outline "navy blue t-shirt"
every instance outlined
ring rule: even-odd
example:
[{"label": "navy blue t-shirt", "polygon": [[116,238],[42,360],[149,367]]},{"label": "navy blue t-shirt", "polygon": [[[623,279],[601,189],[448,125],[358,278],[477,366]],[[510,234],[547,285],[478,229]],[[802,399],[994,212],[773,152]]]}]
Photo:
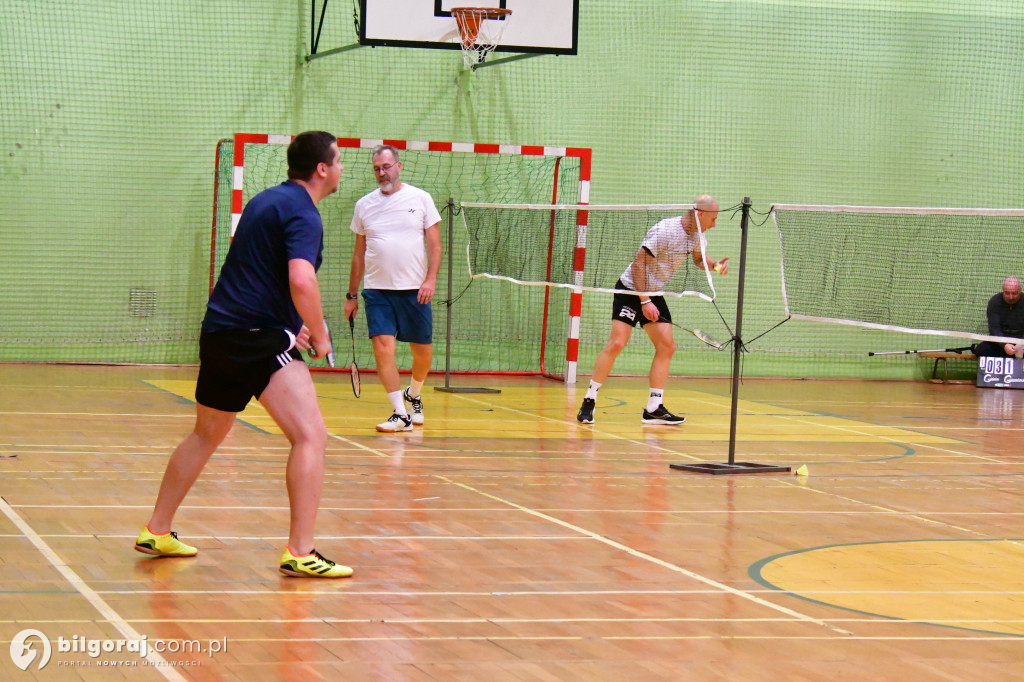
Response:
[{"label": "navy blue t-shirt", "polygon": [[299,258],[309,261],[317,269],[321,266],[323,246],[323,224],[319,213],[306,188],[294,182],[288,180],[280,185],[266,189],[251,199],[244,209],[214,290],[209,300],[202,326],[204,332],[228,330],[267,328],[287,329],[297,334],[301,328],[302,320],[292,300],[289,282],[288,260]]}]

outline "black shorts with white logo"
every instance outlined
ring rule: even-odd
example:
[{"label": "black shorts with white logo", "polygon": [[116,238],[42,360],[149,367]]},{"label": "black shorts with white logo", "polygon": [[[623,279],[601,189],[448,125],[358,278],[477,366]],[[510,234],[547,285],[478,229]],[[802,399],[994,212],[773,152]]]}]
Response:
[{"label": "black shorts with white logo", "polygon": [[280,329],[255,329],[251,330],[230,330],[200,333],[200,368],[195,394],[196,402],[207,407],[228,412],[242,412],[253,396],[258,399],[269,383],[272,374],[294,360],[303,361],[301,353],[295,348],[295,336],[288,331]]},{"label": "black shorts with white logo", "polygon": [[[620,321],[630,325],[643,327],[651,321],[643,315],[639,301],[639,297],[634,291],[629,289],[619,279],[615,287],[617,291],[613,297],[612,319]],[[659,321],[668,323],[672,321],[670,312],[663,296],[652,296],[651,300],[659,311]]]}]

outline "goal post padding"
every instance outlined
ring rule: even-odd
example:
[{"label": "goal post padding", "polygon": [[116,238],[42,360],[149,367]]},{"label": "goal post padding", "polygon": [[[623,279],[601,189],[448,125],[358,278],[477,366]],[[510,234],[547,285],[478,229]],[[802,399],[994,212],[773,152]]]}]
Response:
[{"label": "goal post padding", "polygon": [[985,209],[838,206],[776,204],[771,210],[782,251],[782,294],[787,315],[797,319],[852,325],[873,329],[982,340],[1000,340],[987,335],[986,305],[992,296],[1000,291],[1005,276],[1019,275],[1024,268],[1021,246],[1024,242],[1024,209]]},{"label": "goal post padding", "polygon": [[[434,370],[444,370],[447,283],[447,259],[454,255],[451,370],[458,372],[543,373],[562,379],[565,375],[570,303],[568,292],[549,296],[542,290],[501,281],[472,281],[465,268],[466,234],[456,220],[453,244],[448,244],[446,203],[451,196],[457,208],[462,201],[542,203],[585,201],[589,190],[590,150],[586,148],[351,138],[338,138],[344,168],[337,192],[321,201],[318,207],[325,226],[324,262],[319,273],[326,315],[336,329],[341,325],[355,234],[349,229],[356,200],[377,187],[372,171],[371,149],[381,143],[399,148],[403,181],[429,192],[442,215],[440,230],[444,255],[434,300]],[[292,137],[241,133],[218,144],[216,190],[211,260],[211,287],[230,244],[230,235],[246,202],[262,190],[287,178],[286,147]],[[361,368],[375,366],[362,314],[356,320],[357,356]],[[397,360],[401,369],[411,367],[411,357],[405,344],[399,344]]]}]

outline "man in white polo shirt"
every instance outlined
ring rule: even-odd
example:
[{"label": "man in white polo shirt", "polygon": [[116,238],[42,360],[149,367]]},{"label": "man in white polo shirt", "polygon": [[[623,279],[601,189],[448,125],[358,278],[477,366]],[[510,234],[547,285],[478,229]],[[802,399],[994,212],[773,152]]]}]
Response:
[{"label": "man in white polo shirt", "polygon": [[[379,145],[373,150],[372,161],[378,189],[362,197],[356,204],[351,229],[356,234],[345,311],[346,318],[351,319],[358,307],[358,290],[362,281],[368,331],[372,342],[378,375],[392,405],[394,414],[375,428],[382,432],[408,431],[424,422],[421,392],[432,361],[432,320],[431,301],[434,295],[442,253],[438,227],[440,216],[429,193],[400,180],[401,163],[398,150],[389,145]],[[396,341],[409,343],[413,360],[411,385],[403,392],[395,359]]]}]

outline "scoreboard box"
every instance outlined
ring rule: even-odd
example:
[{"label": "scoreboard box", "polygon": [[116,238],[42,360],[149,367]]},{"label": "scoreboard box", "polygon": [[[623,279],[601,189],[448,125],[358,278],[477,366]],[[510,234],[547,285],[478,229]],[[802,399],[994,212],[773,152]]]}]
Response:
[{"label": "scoreboard box", "polygon": [[997,388],[1024,389],[1024,360],[1013,357],[978,357],[978,366],[976,386],[980,388]]}]

